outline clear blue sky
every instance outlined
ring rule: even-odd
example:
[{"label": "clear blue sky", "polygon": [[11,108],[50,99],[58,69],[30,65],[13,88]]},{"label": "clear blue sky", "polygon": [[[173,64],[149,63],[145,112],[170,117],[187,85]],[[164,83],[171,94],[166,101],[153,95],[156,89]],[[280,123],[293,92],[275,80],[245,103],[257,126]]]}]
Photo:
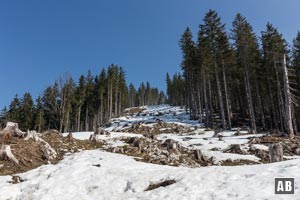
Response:
[{"label": "clear blue sky", "polygon": [[86,74],[89,68],[94,73],[99,73],[101,68],[113,63],[123,66],[127,73],[127,80],[137,85],[143,81],[149,80],[152,85],[165,89],[165,76],[167,72],[173,73],[180,70],[181,56],[178,41],[186,26],[190,26],[195,35],[205,13],[210,9],[216,9],[229,30],[236,12],[241,12],[250,22],[258,34],[263,30],[268,20],[274,24],[289,42],[293,39],[300,28],[300,0],[197,0],[39,0],[0,0],[0,9],[0,107],[7,106],[16,93],[21,95],[25,92],[31,92],[35,98],[49,85],[61,75],[68,71],[77,80],[80,74]]}]

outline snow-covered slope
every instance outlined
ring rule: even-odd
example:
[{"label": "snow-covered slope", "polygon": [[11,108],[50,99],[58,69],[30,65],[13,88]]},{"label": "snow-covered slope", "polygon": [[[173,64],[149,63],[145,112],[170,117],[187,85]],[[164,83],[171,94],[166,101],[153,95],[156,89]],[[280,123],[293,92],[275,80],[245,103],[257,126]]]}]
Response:
[{"label": "snow-covered slope", "polygon": [[[172,200],[176,199],[180,200],[187,199],[219,200],[224,199],[260,200],[267,199],[300,199],[300,189],[297,185],[300,181],[300,164],[299,160],[295,160],[272,164],[230,167],[208,167],[195,169],[180,167],[173,167],[149,164],[135,161],[133,158],[122,155],[109,153],[98,150],[86,151],[66,157],[63,161],[56,165],[50,165],[44,166],[20,175],[26,182],[14,185],[8,183],[10,176],[0,177],[0,200],[10,199],[27,200],[48,200],[52,199],[61,200],[69,200],[73,199],[86,200],[92,200],[113,199],[118,200],[133,199],[168,199]],[[274,191],[274,177],[295,177],[296,185],[296,194],[286,196],[282,195],[275,196]],[[169,179],[176,180],[175,184],[150,191],[144,191],[150,184]],[[93,166],[100,164],[101,167]]]},{"label": "snow-covered slope", "polygon": [[[58,165],[46,165],[19,175],[25,181],[18,184],[10,184],[11,176],[0,177],[0,200],[71,200],[75,199],[84,200],[106,200],[147,199],[151,200],[161,199],[198,200],[240,199],[247,200],[280,199],[300,199],[300,160],[296,159],[278,163],[259,165],[235,166],[230,167],[216,166],[196,168],[163,166],[140,162],[129,156],[105,152],[102,150],[82,151],[82,152],[67,156]],[[125,128],[137,123],[143,123],[147,126],[151,126],[159,120],[165,123],[174,123],[186,127],[191,127],[195,131],[177,134],[163,133],[157,136],[157,140],[173,139],[183,146],[190,149],[200,149],[206,156],[213,157],[216,163],[229,159],[234,160],[244,159],[259,162],[259,158],[253,155],[246,155],[227,153],[222,152],[232,144],[240,144],[245,150],[248,146],[249,137],[254,135],[234,136],[234,130],[218,133],[223,136],[221,140],[213,136],[214,131],[205,131],[197,121],[189,120],[185,110],[175,107],[164,105],[158,106],[144,107],[139,114],[123,116],[112,120],[111,126],[106,129],[110,131],[110,135],[99,135],[99,139],[105,140],[110,147],[125,145],[121,138],[136,137],[145,137],[141,134],[124,132]],[[274,177],[295,177],[295,195],[274,195]],[[144,191],[152,184],[159,183],[166,180],[176,180],[174,184],[149,191]],[[72,133],[75,138],[84,140],[89,138],[92,132]],[[268,146],[255,144],[254,147],[268,151]]]}]

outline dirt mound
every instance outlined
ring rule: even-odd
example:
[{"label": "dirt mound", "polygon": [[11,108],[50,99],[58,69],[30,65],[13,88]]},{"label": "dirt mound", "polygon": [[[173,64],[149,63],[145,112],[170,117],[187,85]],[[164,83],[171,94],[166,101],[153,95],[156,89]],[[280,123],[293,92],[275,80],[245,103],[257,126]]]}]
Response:
[{"label": "dirt mound", "polygon": [[102,147],[103,143],[99,142],[95,142],[87,140],[77,140],[73,138],[69,137],[63,137],[61,133],[57,134],[57,131],[52,132],[53,134],[45,133],[47,134],[38,134],[38,133],[29,131],[22,137],[13,136],[8,139],[4,141],[5,138],[0,138],[0,147],[9,147],[10,152],[16,159],[15,161],[6,156],[0,156],[0,175],[9,175],[24,172],[35,168],[40,166],[44,164],[55,164],[62,159],[65,154],[68,153],[79,152],[77,151],[85,150],[94,149]]}]

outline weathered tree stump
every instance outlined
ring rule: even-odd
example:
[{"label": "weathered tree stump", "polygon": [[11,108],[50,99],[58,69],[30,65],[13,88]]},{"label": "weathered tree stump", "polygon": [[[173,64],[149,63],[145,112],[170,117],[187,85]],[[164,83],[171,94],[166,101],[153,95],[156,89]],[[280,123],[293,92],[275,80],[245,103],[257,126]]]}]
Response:
[{"label": "weathered tree stump", "polygon": [[174,140],[170,139],[168,139],[163,143],[163,147],[164,145],[167,149],[168,150],[176,150],[177,148],[177,144]]},{"label": "weathered tree stump", "polygon": [[43,141],[40,142],[41,146],[41,150],[43,153],[44,157],[48,160],[52,160],[56,158],[57,157],[57,153],[56,152],[47,142]]},{"label": "weathered tree stump", "polygon": [[283,161],[283,148],[281,144],[279,143],[274,143],[276,144],[271,144],[269,147],[269,156],[270,162],[278,162]]},{"label": "weathered tree stump", "polygon": [[207,163],[207,158],[202,154],[201,150],[197,149],[195,151],[194,149],[193,155],[194,153],[194,158],[198,161],[200,161],[202,163]]},{"label": "weathered tree stump", "polygon": [[37,142],[40,141],[41,141],[41,139],[36,131],[27,131],[26,138],[25,136],[24,140],[34,139],[33,140]]},{"label": "weathered tree stump", "polygon": [[12,139],[12,133],[10,132],[1,132],[0,135],[0,142],[3,144],[9,144],[9,143]]},{"label": "weathered tree stump", "polygon": [[0,135],[9,134],[12,136],[19,137],[25,137],[26,133],[21,131],[19,128],[18,124],[16,123],[11,122],[7,122],[6,127],[1,131]]},{"label": "weathered tree stump", "polygon": [[236,136],[240,136],[241,135],[240,128],[237,128],[237,130],[235,134],[234,135]]},{"label": "weathered tree stump", "polygon": [[12,153],[10,145],[2,145],[0,151],[0,159],[3,160],[11,160],[16,163],[18,164],[19,162],[16,158]]},{"label": "weathered tree stump", "polygon": [[294,151],[295,154],[300,156],[300,148],[296,148]]},{"label": "weathered tree stump", "polygon": [[228,148],[230,149],[225,150],[225,153],[229,153],[242,154],[243,155],[247,153],[243,150],[242,150],[240,145],[238,144],[233,144]]},{"label": "weathered tree stump", "polygon": [[69,140],[69,141],[73,141],[74,139],[72,132],[70,132],[67,137]]}]

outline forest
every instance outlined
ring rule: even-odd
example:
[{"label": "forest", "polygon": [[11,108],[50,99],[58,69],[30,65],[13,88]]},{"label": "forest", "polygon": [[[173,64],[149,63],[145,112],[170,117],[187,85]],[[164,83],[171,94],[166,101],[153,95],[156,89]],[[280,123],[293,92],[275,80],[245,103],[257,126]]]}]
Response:
[{"label": "forest", "polygon": [[165,103],[166,99],[164,92],[152,87],[149,82],[141,83],[137,90],[133,84],[126,85],[126,74],[122,67],[115,65],[110,65],[107,69],[103,68],[99,75],[92,75],[89,70],[87,76],[81,75],[77,84],[68,73],[59,78],[53,85],[46,88],[42,94],[35,101],[30,93],[25,93],[20,99],[17,94],[8,107],[4,107],[1,112],[0,120],[3,126],[8,121],[17,122],[23,130],[33,130],[41,131],[51,129],[55,129],[61,132],[79,131],[93,131],[97,125],[101,126],[108,122],[111,118],[119,116],[125,108],[130,107],[161,104]]},{"label": "forest", "polygon": [[172,77],[166,74],[168,102],[173,105],[186,106],[190,111],[190,118],[198,119],[208,127],[225,130],[233,127],[248,127],[251,133],[266,131],[289,134],[292,139],[300,126],[300,109],[298,103],[300,84],[300,33],[299,31],[290,46],[273,24],[267,23],[266,28],[258,36],[253,30],[251,25],[243,15],[237,14],[232,23],[232,27],[228,30],[215,10],[209,10],[199,26],[199,30],[195,40],[189,26],[184,32],[179,42],[183,57],[181,66],[183,74],[177,73]]},{"label": "forest", "polygon": [[167,72],[166,79],[167,88],[166,95],[160,89],[151,87],[149,82],[141,83],[137,90],[133,84],[127,85],[125,72],[121,66],[113,65],[103,69],[99,75],[93,76],[89,70],[87,76],[81,75],[77,84],[70,75],[66,74],[45,90],[35,101],[30,93],[25,93],[20,99],[17,94],[9,106],[2,109],[0,119],[2,124],[8,121],[14,121],[19,123],[22,129],[35,129],[39,131],[49,129],[56,129],[61,132],[94,130],[96,125],[103,125],[114,117],[118,117],[125,108],[148,105],[156,105],[166,103],[172,105],[185,107],[191,119],[197,119],[207,127],[215,129],[229,130],[233,127],[247,127],[251,133],[255,133],[268,130],[278,133],[288,133],[291,137],[298,132],[300,111],[298,100],[300,85],[300,32],[297,33],[292,45],[289,45],[280,32],[271,23],[267,23],[266,28],[258,36],[253,30],[251,25],[243,15],[237,13],[229,32],[215,10],[209,10],[200,25],[196,40],[188,26],[183,33],[179,43],[182,53],[181,73],[176,73],[172,76]]}]

